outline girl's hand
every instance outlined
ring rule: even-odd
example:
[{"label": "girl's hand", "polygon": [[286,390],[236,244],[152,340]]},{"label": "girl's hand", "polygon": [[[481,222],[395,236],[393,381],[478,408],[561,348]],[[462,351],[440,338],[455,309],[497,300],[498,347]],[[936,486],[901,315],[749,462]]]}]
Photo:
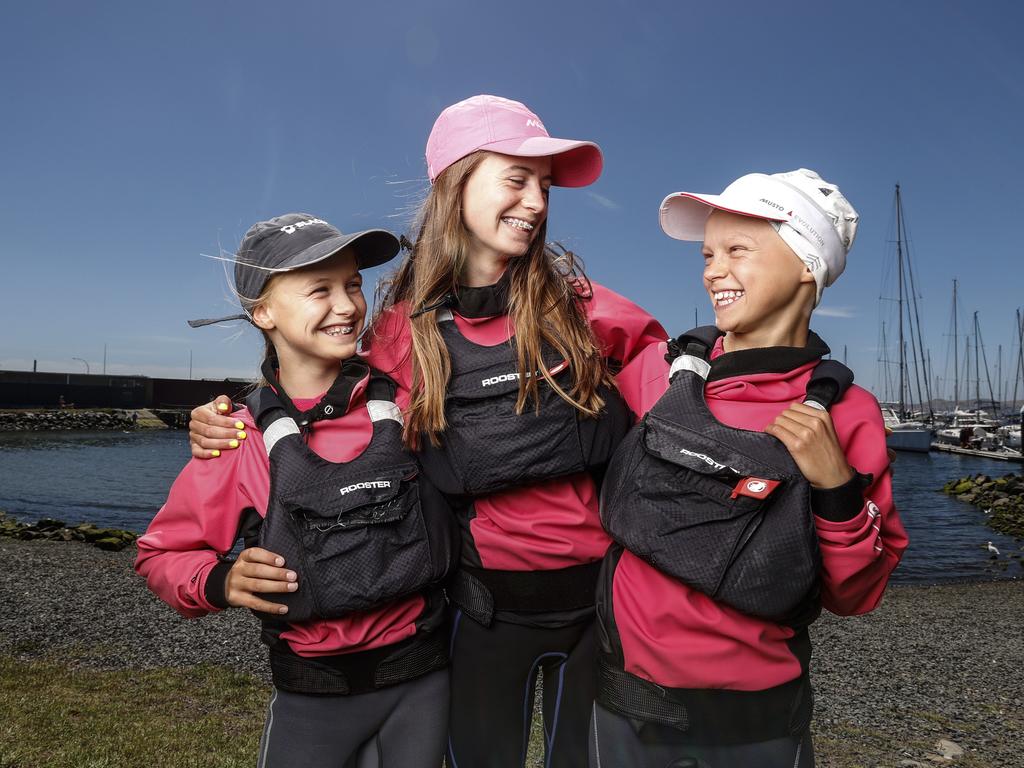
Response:
[{"label": "girl's hand", "polygon": [[825,411],[800,403],[793,403],[763,430],[780,440],[790,453],[802,473],[813,487],[823,489],[833,488],[843,485],[852,479],[855,473],[848,463],[838,441],[830,415]]},{"label": "girl's hand", "polygon": [[261,548],[254,547],[243,550],[229,571],[225,583],[225,593],[229,606],[243,607],[274,614],[283,614],[287,612],[287,606],[265,600],[256,594],[292,592],[298,589],[296,572],[284,568],[284,559],[278,555]]},{"label": "girl's hand", "polygon": [[247,436],[244,430],[244,423],[229,415],[232,409],[231,399],[221,394],[212,402],[199,406],[191,411],[190,430],[189,434],[191,453],[194,458],[207,459],[219,457],[221,451],[236,449]]}]

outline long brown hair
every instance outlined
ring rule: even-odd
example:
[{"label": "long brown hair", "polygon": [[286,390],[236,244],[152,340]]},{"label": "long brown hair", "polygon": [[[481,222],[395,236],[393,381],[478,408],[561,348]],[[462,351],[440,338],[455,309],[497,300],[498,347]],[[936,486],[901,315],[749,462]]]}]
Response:
[{"label": "long brown hair", "polygon": [[[582,264],[572,252],[546,243],[546,219],[538,230],[528,251],[522,256],[509,259],[509,315],[514,326],[519,378],[516,412],[521,414],[531,398],[539,408],[537,376],[527,374],[537,371],[559,396],[588,416],[596,416],[605,404],[597,389],[603,384],[611,384],[611,377],[581,303],[591,298],[591,289]],[[462,219],[464,185],[486,155],[478,151],[454,163],[438,176],[413,225],[418,234],[408,256],[394,274],[381,285],[370,335],[371,345],[383,313],[406,301],[405,311],[411,314],[435,304],[456,291],[468,257],[468,234]],[[426,433],[435,445],[446,426],[444,402],[452,365],[436,321],[436,311],[427,311],[410,318],[412,367],[411,397],[405,420],[405,441],[416,447],[421,433]],[[542,360],[542,343],[552,346],[569,364],[573,383],[566,392],[553,378]]]}]

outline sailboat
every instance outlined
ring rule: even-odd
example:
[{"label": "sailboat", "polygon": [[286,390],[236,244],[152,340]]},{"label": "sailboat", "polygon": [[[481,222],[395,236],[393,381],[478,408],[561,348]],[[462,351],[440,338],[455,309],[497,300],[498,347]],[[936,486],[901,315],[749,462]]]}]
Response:
[{"label": "sailboat", "polygon": [[[895,190],[897,241],[898,309],[899,313],[898,336],[899,383],[898,388],[898,403],[894,403],[895,407],[883,407],[882,411],[887,433],[887,446],[894,450],[926,453],[931,449],[932,429],[920,421],[910,419],[905,398],[909,385],[907,378],[908,371],[904,327],[904,304],[908,301],[904,278],[909,273],[912,284],[913,274],[909,264],[909,252],[905,255],[905,230],[900,185],[896,183]],[[918,350],[914,348],[914,326],[912,321],[909,325],[912,352],[915,359],[915,375],[917,370]],[[914,317],[917,317],[916,300],[912,289],[909,294],[913,301]],[[916,337],[917,345],[921,346],[919,319]],[[928,377],[925,375],[925,390],[929,389]],[[920,401],[920,379],[918,375],[917,386]],[[920,357],[923,364],[924,354],[921,348]]]},{"label": "sailboat", "polygon": [[[983,361],[993,415],[982,409],[981,386],[981,371],[982,361],[979,357],[979,351],[984,349],[981,334],[977,310],[974,314],[974,409],[969,410],[959,407],[960,395],[958,374],[954,380],[954,410],[948,416],[948,423],[937,429],[932,447],[936,450],[1010,461],[1021,462],[1020,424],[1005,424],[997,418],[999,406],[994,395],[988,375],[988,363]],[[967,336],[966,364],[968,389],[970,383],[971,337]],[[954,354],[957,350],[956,337],[956,282],[954,279]],[[1020,317],[1018,309],[1017,329],[1021,333]],[[1020,418],[1024,421],[1024,407]]]}]

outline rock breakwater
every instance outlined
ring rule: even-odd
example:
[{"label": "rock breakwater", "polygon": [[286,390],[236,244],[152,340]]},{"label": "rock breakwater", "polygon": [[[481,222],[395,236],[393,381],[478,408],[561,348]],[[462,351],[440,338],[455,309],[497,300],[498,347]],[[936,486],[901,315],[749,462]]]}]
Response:
[{"label": "rock breakwater", "polygon": [[0,411],[0,431],[80,430],[84,431],[127,430],[135,428],[138,418],[134,410],[90,410],[64,409],[62,410],[15,411]]},{"label": "rock breakwater", "polygon": [[137,538],[137,534],[126,530],[110,528],[99,528],[90,522],[68,527],[64,521],[48,518],[44,518],[32,524],[25,524],[11,518],[4,512],[0,510],[0,536],[24,540],[76,541],[88,543],[106,551],[119,551],[131,545]]},{"label": "rock breakwater", "polygon": [[983,511],[987,525],[998,532],[1020,539],[1024,537],[1024,477],[1018,474],[1010,474],[997,478],[982,474],[949,481],[942,487],[943,492],[961,501],[977,506]]}]

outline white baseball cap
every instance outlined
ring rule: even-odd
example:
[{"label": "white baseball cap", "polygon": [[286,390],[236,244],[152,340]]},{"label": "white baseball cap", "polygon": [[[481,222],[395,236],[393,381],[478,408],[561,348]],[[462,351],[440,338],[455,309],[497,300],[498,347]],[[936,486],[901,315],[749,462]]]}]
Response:
[{"label": "white baseball cap", "polygon": [[662,228],[671,238],[687,241],[703,241],[705,222],[714,209],[767,220],[773,224],[782,238],[813,274],[816,285],[816,304],[820,301],[823,289],[835,282],[845,269],[847,255],[855,238],[859,215],[834,184],[826,182],[814,170],[799,170],[769,175],[758,173],[745,175],[730,184],[720,195],[679,192],[667,196],[661,204],[660,221]]}]

